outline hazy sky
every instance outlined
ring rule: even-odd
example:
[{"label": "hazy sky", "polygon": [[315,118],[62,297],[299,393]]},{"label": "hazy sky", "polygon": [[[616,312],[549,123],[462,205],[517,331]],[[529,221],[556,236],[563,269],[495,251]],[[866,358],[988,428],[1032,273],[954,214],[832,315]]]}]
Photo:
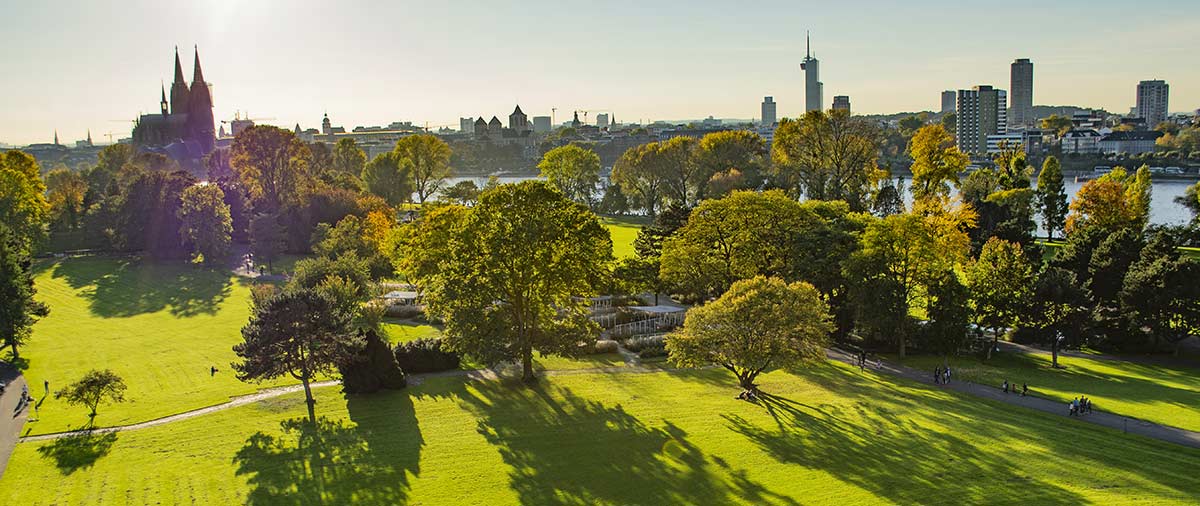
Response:
[{"label": "hazy sky", "polygon": [[326,109],[337,126],[378,125],[400,120],[457,127],[459,116],[507,116],[518,102],[529,116],[555,114],[560,123],[574,110],[613,111],[620,122],[704,117],[757,118],[763,95],[774,95],[781,116],[793,116],[803,108],[801,60],[806,29],[811,29],[828,108],[834,95],[850,95],[854,112],[869,113],[937,109],[940,91],[988,83],[1007,89],[1011,60],[1026,56],[1035,62],[1035,103],[1101,106],[1115,112],[1129,111],[1138,80],[1160,78],[1169,81],[1171,111],[1200,108],[1200,0],[1127,1],[1091,0],[978,2],[938,1],[709,2],[528,0],[475,2],[210,0],[125,2],[0,0],[0,60],[6,69],[0,76],[0,143],[49,142],[55,128],[64,143],[82,138],[89,128],[96,142],[129,135],[130,121],[140,112],[157,112],[160,81],[171,82],[174,46],[178,45],[190,81],[193,45],[198,45],[206,79],[212,84],[216,118],[228,120],[237,109],[281,126],[317,127]]}]

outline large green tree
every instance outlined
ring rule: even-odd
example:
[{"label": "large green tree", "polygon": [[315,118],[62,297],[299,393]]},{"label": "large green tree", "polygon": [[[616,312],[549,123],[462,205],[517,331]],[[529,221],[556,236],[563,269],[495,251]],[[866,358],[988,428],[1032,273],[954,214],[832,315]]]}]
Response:
[{"label": "large green tree", "polygon": [[656,217],[664,199],[665,179],[654,159],[657,154],[657,143],[649,143],[630,148],[624,152],[614,165],[611,177],[613,183],[620,186],[624,194],[628,196],[632,207],[643,209],[651,219]]},{"label": "large green tree", "polygon": [[182,222],[181,234],[184,240],[192,245],[194,254],[208,264],[216,264],[224,260],[229,251],[233,227],[229,207],[225,202],[225,194],[217,184],[192,185],[180,194],[181,202],[178,214]]},{"label": "large green tree", "polygon": [[314,399],[309,385],[317,375],[334,373],[337,365],[355,357],[363,347],[363,339],[350,333],[350,316],[341,310],[336,302],[312,289],[288,290],[266,301],[256,309],[249,322],[242,330],[244,342],[234,346],[233,350],[242,361],[231,364],[239,380],[258,382],[288,375],[302,382],[310,422],[315,423]]},{"label": "large green tree", "polygon": [[913,162],[911,169],[913,176],[911,187],[914,198],[918,200],[936,196],[941,197],[949,196],[951,189],[949,183],[958,184],[958,176],[966,167],[971,159],[954,145],[954,138],[940,125],[928,125],[918,130],[911,140],[908,150]]},{"label": "large green tree", "polygon": [[420,202],[423,203],[438,192],[452,174],[450,163],[452,152],[450,146],[436,136],[427,134],[419,134],[405,137],[397,141],[393,151],[400,166],[407,167],[411,174],[414,189]]},{"label": "large green tree", "polygon": [[241,182],[248,192],[257,212],[271,212],[279,210],[283,205],[297,201],[310,183],[308,168],[312,155],[308,147],[290,131],[273,126],[255,125],[240,132],[233,142],[231,150],[231,163]]},{"label": "large green tree", "polygon": [[606,269],[612,259],[612,244],[608,232],[588,209],[570,200],[544,182],[530,181],[502,186],[483,192],[478,205],[467,212],[465,222],[454,230],[441,261],[427,288],[428,312],[445,322],[448,345],[492,364],[510,360],[522,362],[524,381],[533,381],[533,351],[569,355],[582,352],[581,346],[594,340],[599,328],[588,318],[581,297],[592,296],[608,276]]},{"label": "large green tree", "polygon": [[1053,239],[1055,233],[1063,230],[1068,210],[1068,202],[1061,169],[1061,165],[1056,157],[1050,155],[1043,163],[1042,168],[1038,175],[1037,194],[1038,207],[1043,219],[1043,224],[1049,239]]},{"label": "large green tree", "polygon": [[865,211],[869,209],[875,186],[887,174],[876,166],[882,138],[878,127],[865,118],[851,116],[848,111],[834,110],[829,112],[810,111],[798,120],[783,119],[775,131],[772,149],[773,170],[777,185],[791,190],[794,195],[803,195],[812,200],[845,200],[854,211]]},{"label": "large green tree", "polygon": [[88,372],[79,380],[56,392],[55,397],[65,399],[68,404],[82,405],[90,409],[90,419],[96,416],[98,406],[106,400],[113,402],[125,402],[124,392],[127,388],[122,378],[110,369],[104,370],[92,370]]},{"label": "large green tree", "polygon": [[[857,285],[871,287],[879,287],[901,299],[905,312],[921,305],[929,287],[942,275],[966,262],[970,248],[970,237],[963,231],[974,225],[975,214],[969,207],[957,206],[945,207],[942,202],[919,201],[911,212],[892,215],[870,223],[861,235],[861,249],[854,253],[847,268]],[[908,326],[900,325],[895,336],[900,356],[906,355]],[[898,305],[890,301],[885,301],[887,307]],[[870,306],[858,312],[871,311]],[[871,300],[861,300],[870,305]]]},{"label": "large green tree", "polygon": [[25,245],[4,223],[0,221],[0,335],[4,345],[10,347],[14,359],[19,359],[19,346],[23,344],[30,338],[32,325],[39,319],[48,315],[49,309],[45,304],[35,299],[36,290],[30,271],[31,261]]},{"label": "large green tree", "polygon": [[1164,342],[1175,345],[1175,354],[1179,353],[1178,344],[1188,337],[1200,335],[1200,262],[1190,258],[1181,258],[1177,255],[1157,256],[1144,255],[1130,267],[1125,277],[1122,290],[1119,297],[1123,313],[1133,322],[1136,329],[1147,328],[1156,342]]},{"label": "large green tree", "polygon": [[538,167],[541,176],[571,200],[587,205],[591,207],[595,202],[596,189],[600,180],[600,157],[593,151],[573,144],[555,148],[545,154]]},{"label": "large green tree", "polygon": [[1042,344],[1049,345],[1052,357],[1052,367],[1058,368],[1058,358],[1060,350],[1066,345],[1081,343],[1084,337],[1084,321],[1087,317],[1087,307],[1089,303],[1086,293],[1074,273],[1059,267],[1049,266],[1038,275],[1030,294],[1029,312],[1025,319],[1024,325],[1039,330],[1035,335]]},{"label": "large green tree", "polygon": [[366,163],[367,159],[366,155],[362,149],[358,147],[354,139],[350,138],[343,138],[338,141],[333,149],[331,165],[333,170],[345,174],[356,175],[360,174]]},{"label": "large green tree", "polygon": [[1113,171],[1083,185],[1069,205],[1070,213],[1067,217],[1065,227],[1067,233],[1071,234],[1076,229],[1096,226],[1111,232],[1123,228],[1130,228],[1140,232],[1148,224],[1151,195],[1151,184],[1149,169],[1143,165],[1135,174],[1130,174],[1121,167],[1115,167]]},{"label": "large green tree", "polygon": [[706,179],[705,185],[700,188],[702,197],[706,198],[721,197],[733,190],[757,188],[761,182],[767,166],[767,153],[765,141],[755,132],[744,130],[729,130],[707,134],[701,138],[695,150],[694,157],[701,176]]},{"label": "large green tree", "polygon": [[50,209],[45,195],[46,187],[40,176],[40,170],[37,162],[32,156],[21,151],[11,150],[0,154],[0,223],[6,225],[28,248],[44,237]]},{"label": "large green tree", "polygon": [[365,165],[362,171],[362,180],[369,192],[384,199],[390,206],[396,206],[410,201],[414,190],[414,184],[412,166],[406,163],[402,164],[394,151],[378,155]]},{"label": "large green tree", "polygon": [[928,289],[927,314],[927,322],[923,329],[925,340],[931,349],[946,358],[957,353],[966,341],[967,332],[971,314],[969,303],[969,289],[959,279],[958,275],[951,270],[933,277]]},{"label": "large green tree", "polygon": [[987,357],[989,358],[1002,330],[1016,324],[1022,315],[1028,314],[1026,307],[1034,281],[1032,268],[1020,245],[997,238],[992,238],[985,243],[978,259],[966,266],[966,274],[971,300],[978,323],[982,327],[991,329],[993,333],[993,345],[988,348]]},{"label": "large green tree", "polygon": [[788,368],[803,362],[822,359],[833,327],[827,305],[816,288],[805,282],[788,283],[776,277],[759,276],[736,282],[719,298],[712,302],[688,310],[682,330],[667,337],[666,346],[672,364],[688,367],[697,367],[716,363],[736,375],[739,386],[749,393],[757,393],[757,387],[754,382],[761,373],[772,368]]}]

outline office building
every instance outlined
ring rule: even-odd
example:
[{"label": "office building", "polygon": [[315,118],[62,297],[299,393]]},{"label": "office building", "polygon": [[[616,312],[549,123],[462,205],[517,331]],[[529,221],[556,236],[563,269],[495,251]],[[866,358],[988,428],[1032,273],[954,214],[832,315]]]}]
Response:
[{"label": "office building", "polygon": [[1098,142],[1098,149],[1100,153],[1110,154],[1123,153],[1129,155],[1155,152],[1157,139],[1163,136],[1164,132],[1150,130],[1142,131],[1126,131],[1112,132],[1100,138]]},{"label": "office building", "polygon": [[845,110],[848,114],[851,109],[849,96],[835,96],[833,99],[832,110]]},{"label": "office building", "polygon": [[1008,118],[1010,126],[1028,127],[1034,123],[1033,112],[1033,65],[1029,59],[1016,59],[1011,65],[1010,78],[1011,106]]},{"label": "office building", "polygon": [[820,82],[819,71],[819,61],[811,54],[811,43],[806,35],[806,56],[802,61],[801,68],[805,73],[805,111],[818,111],[823,110],[823,83]]},{"label": "office building", "polygon": [[765,96],[761,105],[761,126],[771,126],[775,124],[777,120],[776,110],[776,104],[771,96]]},{"label": "office building", "polygon": [[956,143],[961,151],[974,155],[986,154],[988,136],[1007,134],[1007,98],[1005,90],[996,89],[988,85],[980,85],[968,90],[961,90],[957,92],[956,104],[957,118]]},{"label": "office building", "polygon": [[596,126],[600,128],[607,128],[609,125],[609,114],[605,113],[600,113],[596,115]]},{"label": "office building", "polygon": [[531,118],[533,126],[533,131],[536,133],[548,133],[552,130],[551,117],[547,116],[535,116]]},{"label": "office building", "polygon": [[946,90],[941,93],[941,113],[950,113],[956,111],[956,103],[957,95],[954,90]]},{"label": "office building", "polygon": [[1147,127],[1151,128],[1166,120],[1168,113],[1168,104],[1169,86],[1164,80],[1146,80],[1139,83],[1137,87],[1136,105],[1138,117],[1145,119]]}]

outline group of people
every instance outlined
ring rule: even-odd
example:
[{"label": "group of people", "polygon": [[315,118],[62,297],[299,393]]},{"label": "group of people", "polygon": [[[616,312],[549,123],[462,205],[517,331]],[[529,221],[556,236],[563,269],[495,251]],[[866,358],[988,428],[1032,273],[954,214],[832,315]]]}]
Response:
[{"label": "group of people", "polygon": [[[1016,393],[1018,392],[1015,384],[1010,384],[1006,378],[1003,382],[1001,387],[1004,393]],[[1019,392],[1021,396],[1026,396],[1029,390],[1027,384],[1022,383],[1021,388]]]},{"label": "group of people", "polygon": [[949,384],[951,377],[951,371],[948,365],[944,368],[940,366],[935,367],[934,373],[934,380],[935,384]]},{"label": "group of people", "polygon": [[1092,413],[1092,401],[1084,396],[1078,396],[1068,403],[1069,416],[1080,416],[1085,413]]}]

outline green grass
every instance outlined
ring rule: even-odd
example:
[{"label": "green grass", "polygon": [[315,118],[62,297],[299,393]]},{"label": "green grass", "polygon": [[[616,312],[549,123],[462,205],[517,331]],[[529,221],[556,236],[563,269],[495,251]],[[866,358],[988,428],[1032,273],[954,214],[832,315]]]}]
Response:
[{"label": "green grass", "polygon": [[633,245],[642,226],[648,224],[648,219],[644,217],[601,217],[601,222],[610,232],[613,243],[614,255],[617,259],[636,256]]},{"label": "green grass", "polygon": [[383,325],[384,332],[392,344],[426,338],[436,338],[442,336],[442,331],[439,327],[424,323],[420,323],[409,320],[404,320],[388,318],[384,320]]},{"label": "green grass", "polygon": [[[1025,382],[1036,395],[1065,402],[1081,395],[1091,398],[1097,409],[1200,432],[1200,369],[1194,368],[1153,365],[1129,362],[1059,356],[1059,363],[1064,369],[1052,369],[1050,355],[1011,353],[1000,353],[984,364],[975,358],[954,358],[950,362],[955,378],[998,386],[1006,379],[1017,386]],[[905,359],[904,364],[930,371],[943,362],[938,357],[922,356]]]},{"label": "green grass", "polygon": [[[30,343],[20,351],[29,368],[24,372],[34,396],[39,399],[38,421],[25,425],[29,433],[38,434],[78,428],[88,422],[86,408],[68,405],[53,398],[53,392],[80,378],[87,370],[110,368],[120,375],[128,386],[125,403],[101,406],[94,423],[100,427],[135,423],[227,401],[231,396],[251,393],[259,389],[292,381],[269,382],[262,385],[240,382],[229,367],[236,358],[231,346],[241,341],[240,329],[249,318],[249,284],[226,273],[184,264],[148,264],[136,260],[93,257],[36,264],[35,284],[39,299],[50,306],[50,315],[35,325]],[[43,380],[49,380],[51,395],[44,397]],[[209,374],[212,366],[219,368],[215,375]]]},{"label": "green grass", "polygon": [[639,374],[590,374],[550,377],[531,389],[504,382],[467,382],[460,378],[434,378],[405,391],[345,398],[333,388],[317,390],[320,424],[315,429],[296,422],[305,409],[298,394],[160,427],[93,438],[19,444],[0,483],[0,504],[353,504],[702,504],[857,505],[890,504],[1195,504],[1200,452],[1055,416],[1029,411],[835,365],[823,365],[797,376],[779,372],[762,377],[761,387],[776,396],[759,405],[735,400],[732,376],[721,370]]},{"label": "green grass", "polygon": [[[1047,260],[1051,259],[1058,249],[1065,246],[1066,242],[1062,240],[1049,241],[1044,239],[1038,239],[1035,242],[1044,248],[1043,257]],[[1182,256],[1200,260],[1200,248],[1194,247],[1178,247]]]}]

